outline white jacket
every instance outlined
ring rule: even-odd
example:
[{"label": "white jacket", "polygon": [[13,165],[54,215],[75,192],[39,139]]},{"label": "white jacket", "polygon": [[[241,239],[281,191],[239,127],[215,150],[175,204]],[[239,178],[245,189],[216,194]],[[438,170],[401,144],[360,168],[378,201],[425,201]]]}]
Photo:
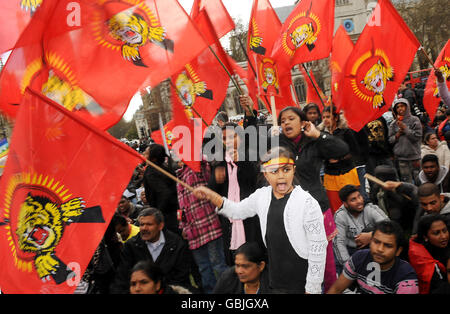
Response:
[{"label": "white jacket", "polygon": [[[289,240],[296,253],[302,258],[308,260],[308,270],[306,279],[305,292],[313,294],[320,294],[322,290],[321,285],[323,281],[326,258],[326,251],[328,243],[325,231],[323,215],[318,202],[307,192],[303,190],[300,186],[296,186],[292,192],[287,202],[284,212],[284,223],[286,232]],[[265,239],[267,223],[267,217],[272,196],[272,186],[267,186],[257,190],[247,198],[238,203],[236,203],[224,198],[223,208],[218,213],[232,219],[244,219],[258,215],[260,222],[262,238],[266,245]]]},{"label": "white jacket", "polygon": [[436,150],[433,149],[427,145],[423,144],[422,143],[421,150],[421,158],[428,154],[432,154],[438,156],[439,165],[442,166],[446,166],[444,167],[450,168],[450,151],[449,149],[446,141],[440,141]]}]

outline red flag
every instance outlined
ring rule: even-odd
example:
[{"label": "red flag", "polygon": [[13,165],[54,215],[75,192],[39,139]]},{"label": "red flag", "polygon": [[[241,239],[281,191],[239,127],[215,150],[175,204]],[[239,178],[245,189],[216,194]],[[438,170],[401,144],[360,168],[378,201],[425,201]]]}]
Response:
[{"label": "red flag", "polygon": [[416,38],[391,3],[387,0],[380,0],[372,13],[378,17],[377,21],[367,24],[347,61],[344,72],[344,79],[341,91],[342,95],[340,108],[344,111],[350,128],[358,132],[365,124],[376,119],[389,109],[401,83],[406,75],[420,44]]},{"label": "red flag", "polygon": [[276,65],[274,60],[268,57],[265,58],[255,55],[257,59],[256,63],[257,67],[258,93],[259,95],[272,96],[281,96],[280,81],[280,74],[278,70],[278,66]]},{"label": "red flag", "polygon": [[[220,65],[215,57],[209,49],[206,49],[199,57],[186,64],[183,70],[172,76],[172,80],[174,92],[173,95],[182,106],[184,112],[187,119],[196,118],[202,118],[208,125],[212,122],[219,108],[222,104],[226,96],[229,82],[229,77]],[[177,115],[174,112],[174,117]]]},{"label": "red flag", "polygon": [[30,21],[32,16],[39,7],[43,0],[30,1],[16,0],[6,0],[0,2],[0,54],[9,50],[13,49],[14,46],[22,33]]},{"label": "red flag", "polygon": [[172,101],[173,121],[175,126],[171,131],[173,137],[172,142],[172,150],[186,165],[196,172],[200,172],[200,162],[202,159],[202,143],[204,132],[207,127],[200,117],[196,116],[189,117],[189,111],[187,115],[185,107],[182,103],[180,93],[174,88],[172,88]]},{"label": "red flag", "polygon": [[18,40],[7,61],[4,67],[0,73],[0,108],[2,113],[13,119],[16,115],[23,95],[27,86],[36,85],[40,88],[45,81],[40,73],[44,72],[45,66],[42,56],[42,43],[44,31],[48,23],[52,16],[56,3],[55,1],[47,0],[42,5],[34,14],[32,19]]},{"label": "red flag", "polygon": [[286,63],[291,67],[297,64],[325,58],[330,55],[334,28],[334,22],[335,0],[303,0],[298,3],[285,21],[282,28],[280,36],[274,45],[272,53],[272,57],[279,63]]},{"label": "red flag", "polygon": [[[194,0],[190,15],[197,25],[200,32],[204,35],[207,42],[211,45],[215,43],[217,38],[221,38],[229,32],[235,28],[235,24],[221,0]],[[214,32],[210,32],[210,27],[208,22],[203,20],[207,16],[213,23],[213,28]],[[203,10],[205,14],[200,14]]]},{"label": "red flag", "polygon": [[307,86],[307,90],[306,103],[314,103],[318,105],[321,112],[323,109],[323,104],[327,102],[327,98],[318,85],[315,79],[314,75],[312,71],[306,72],[306,70],[301,66],[299,66],[300,70],[301,71]]},{"label": "red flag", "polygon": [[[264,56],[270,56],[273,46],[277,39],[281,30],[282,25],[276,13],[268,0],[254,0],[253,3],[250,19],[247,40],[247,51],[249,56],[255,53]],[[249,58],[252,63],[254,58]]]},{"label": "red flag", "polygon": [[139,154],[107,134],[97,129],[46,97],[27,89],[17,118],[11,143],[9,156],[0,185],[1,206],[0,213],[0,263],[0,287],[6,293],[73,293],[103,235],[135,168],[143,159]]},{"label": "red flag", "polygon": [[265,56],[269,57],[275,41],[279,34],[282,25],[277,15],[273,9],[269,1],[265,0],[254,0],[253,2],[251,14],[249,22],[249,27],[247,35],[247,53],[248,57],[247,78],[246,84],[249,92],[249,96],[252,98],[255,108],[258,108],[258,99],[260,99],[270,111],[270,104],[267,95],[261,95],[259,88],[260,87],[258,79],[260,77],[262,78],[264,74],[258,73],[261,70],[260,65],[260,59]]},{"label": "red flag", "polygon": [[[99,120],[96,126],[106,129],[120,120],[134,94],[142,87],[154,86],[179,70],[207,47],[202,36],[176,0],[157,0],[137,1],[133,0],[99,1],[95,2],[86,0],[78,1],[79,9],[68,14],[67,7],[73,1],[67,0],[60,0],[44,30],[43,60],[50,68],[48,75],[47,89],[42,89],[45,94],[55,91],[48,96],[63,98],[73,106],[73,99],[77,100],[75,107],[78,113],[90,121]],[[32,70],[22,70],[22,74]],[[34,34],[33,28],[29,33]]]},{"label": "red flag", "polygon": [[291,91],[292,79],[290,73],[290,67],[286,66],[281,66],[277,61],[270,57],[272,53],[273,47],[279,35],[282,25],[276,13],[268,0],[254,0],[250,18],[247,39],[247,53],[249,57],[247,73],[249,94],[256,105],[258,96],[261,98],[270,111],[271,109],[267,96],[277,96],[276,101],[276,107],[277,111],[282,109],[287,106],[295,105]]},{"label": "red flag", "polygon": [[172,149],[173,143],[176,139],[173,135],[172,131],[176,125],[175,125],[175,121],[171,120],[163,126],[163,130],[158,130],[153,132],[152,132],[151,136],[155,143],[165,146],[164,145],[163,131],[164,131],[165,140],[167,144],[169,150]]},{"label": "red flag", "polygon": [[346,64],[347,60],[351,53],[353,49],[354,45],[352,41],[346,31],[344,27],[340,25],[335,34],[332,44],[332,49],[330,61],[331,81],[331,86],[332,98],[336,106],[337,111],[340,111],[336,104],[340,104],[338,98],[341,93],[339,93],[339,88],[342,83],[343,75],[343,70]]},{"label": "red flag", "polygon": [[[426,84],[424,96],[423,101],[425,109],[429,116],[431,121],[433,121],[438,107],[441,100],[440,99],[439,92],[437,86],[437,79],[433,71],[431,71]],[[446,44],[440,53],[434,64],[434,67],[440,69],[443,75],[449,89],[450,91],[450,40],[448,40]]]}]

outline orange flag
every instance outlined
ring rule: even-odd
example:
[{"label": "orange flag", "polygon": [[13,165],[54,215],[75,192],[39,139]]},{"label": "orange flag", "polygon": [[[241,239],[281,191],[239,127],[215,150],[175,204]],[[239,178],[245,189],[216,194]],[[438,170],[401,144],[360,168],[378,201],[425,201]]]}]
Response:
[{"label": "orange flag", "polygon": [[0,286],[3,292],[11,294],[24,293],[73,293],[85,271],[88,264],[104,233],[136,166],[143,161],[142,156],[106,133],[99,130],[41,94],[27,89],[20,107],[11,141],[9,156],[0,184],[0,264]]},{"label": "orange flag", "polygon": [[418,41],[389,0],[380,0],[374,10],[371,21],[364,29],[347,61],[344,71],[344,78],[341,91],[340,109],[344,111],[350,128],[358,132],[369,122],[375,120],[390,108],[399,87],[407,73],[420,45]]},{"label": "orange flag", "polygon": [[[437,86],[437,79],[433,71],[431,71],[426,84],[423,102],[426,110],[432,122],[434,120],[437,109],[441,100]],[[448,40],[446,44],[440,53],[434,64],[434,67],[440,69],[443,74],[445,80],[448,87],[450,91],[450,40]]]},{"label": "orange flag", "polygon": [[288,64],[290,68],[298,64],[320,59],[326,58],[330,55],[334,28],[334,22],[335,0],[303,0],[299,2],[283,24],[281,34],[273,47],[272,56],[279,64]]}]

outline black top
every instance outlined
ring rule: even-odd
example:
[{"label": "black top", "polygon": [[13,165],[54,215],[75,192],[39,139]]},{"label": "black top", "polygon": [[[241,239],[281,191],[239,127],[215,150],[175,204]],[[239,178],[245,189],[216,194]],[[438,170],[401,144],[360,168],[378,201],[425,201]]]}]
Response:
[{"label": "black top", "polygon": [[[315,139],[303,135],[298,144],[290,140],[282,134],[279,137],[279,145],[291,150],[295,156],[296,172],[296,176],[302,189],[310,193],[319,203],[323,213],[327,211],[330,207],[326,193],[321,180],[320,172],[325,159],[337,159],[348,153],[349,149],[348,144],[339,138],[322,131],[320,137]],[[275,140],[271,138],[271,143]]]},{"label": "black top", "polygon": [[[216,284],[212,294],[245,294],[244,288],[244,284],[240,281],[235,271],[235,266],[232,266],[223,272]],[[260,286],[257,294],[266,294],[270,293],[268,282],[268,272],[266,266],[262,272],[261,271],[260,278]]]},{"label": "black top", "polygon": [[286,204],[291,194],[290,193],[278,200],[273,194],[268,213],[267,222],[266,240],[268,252],[269,284],[270,288],[282,293],[305,293],[305,288],[308,265],[308,261],[300,257],[293,248],[289,240],[286,232],[283,217]]},{"label": "black top", "polygon": [[161,268],[166,278],[166,283],[170,285],[180,285],[191,289],[189,276],[191,267],[191,261],[190,252],[186,241],[176,234],[168,230],[163,231],[166,242],[158,258],[154,261],[145,241],[141,237],[140,233],[128,240],[124,245],[114,281],[111,286],[111,293],[116,294],[129,293],[130,271],[137,262],[147,260]]}]

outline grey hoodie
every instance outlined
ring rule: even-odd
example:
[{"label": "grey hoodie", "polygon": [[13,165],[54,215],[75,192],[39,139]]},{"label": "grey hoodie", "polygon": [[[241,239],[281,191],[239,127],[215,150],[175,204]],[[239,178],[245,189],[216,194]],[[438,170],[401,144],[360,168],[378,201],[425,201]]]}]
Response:
[{"label": "grey hoodie", "polygon": [[401,98],[394,101],[392,110],[395,116],[397,115],[396,108],[399,103],[406,103],[406,112],[403,119],[403,123],[407,126],[404,132],[397,140],[395,136],[399,130],[397,123],[398,119],[397,117],[389,126],[389,143],[393,145],[393,151],[396,158],[400,160],[410,161],[422,159],[421,158],[422,125],[419,119],[411,114],[409,102],[405,98]]},{"label": "grey hoodie", "polygon": [[[430,182],[433,183],[440,187],[440,192],[443,193],[443,188],[442,184],[444,180],[445,179],[446,179],[449,169],[448,168],[444,166],[440,166],[439,172],[436,180],[434,181],[436,182]],[[424,171],[422,169],[419,173],[418,177],[420,185],[429,182],[425,175]]]},{"label": "grey hoodie", "polygon": [[[441,195],[444,195],[445,199],[447,202],[438,214],[446,216],[450,221],[450,193],[441,193]],[[418,227],[418,223],[421,217],[422,217],[428,214],[420,207],[419,211],[416,214],[414,221],[413,227],[412,234],[416,234],[417,232]]]},{"label": "grey hoodie", "polygon": [[378,206],[371,203],[365,205],[363,210],[356,219],[342,204],[335,214],[334,218],[338,232],[336,237],[333,240],[334,252],[339,263],[343,265],[350,257],[347,247],[355,248],[357,247],[354,238],[364,230],[365,233],[367,229],[373,228],[376,223],[389,218]]}]

